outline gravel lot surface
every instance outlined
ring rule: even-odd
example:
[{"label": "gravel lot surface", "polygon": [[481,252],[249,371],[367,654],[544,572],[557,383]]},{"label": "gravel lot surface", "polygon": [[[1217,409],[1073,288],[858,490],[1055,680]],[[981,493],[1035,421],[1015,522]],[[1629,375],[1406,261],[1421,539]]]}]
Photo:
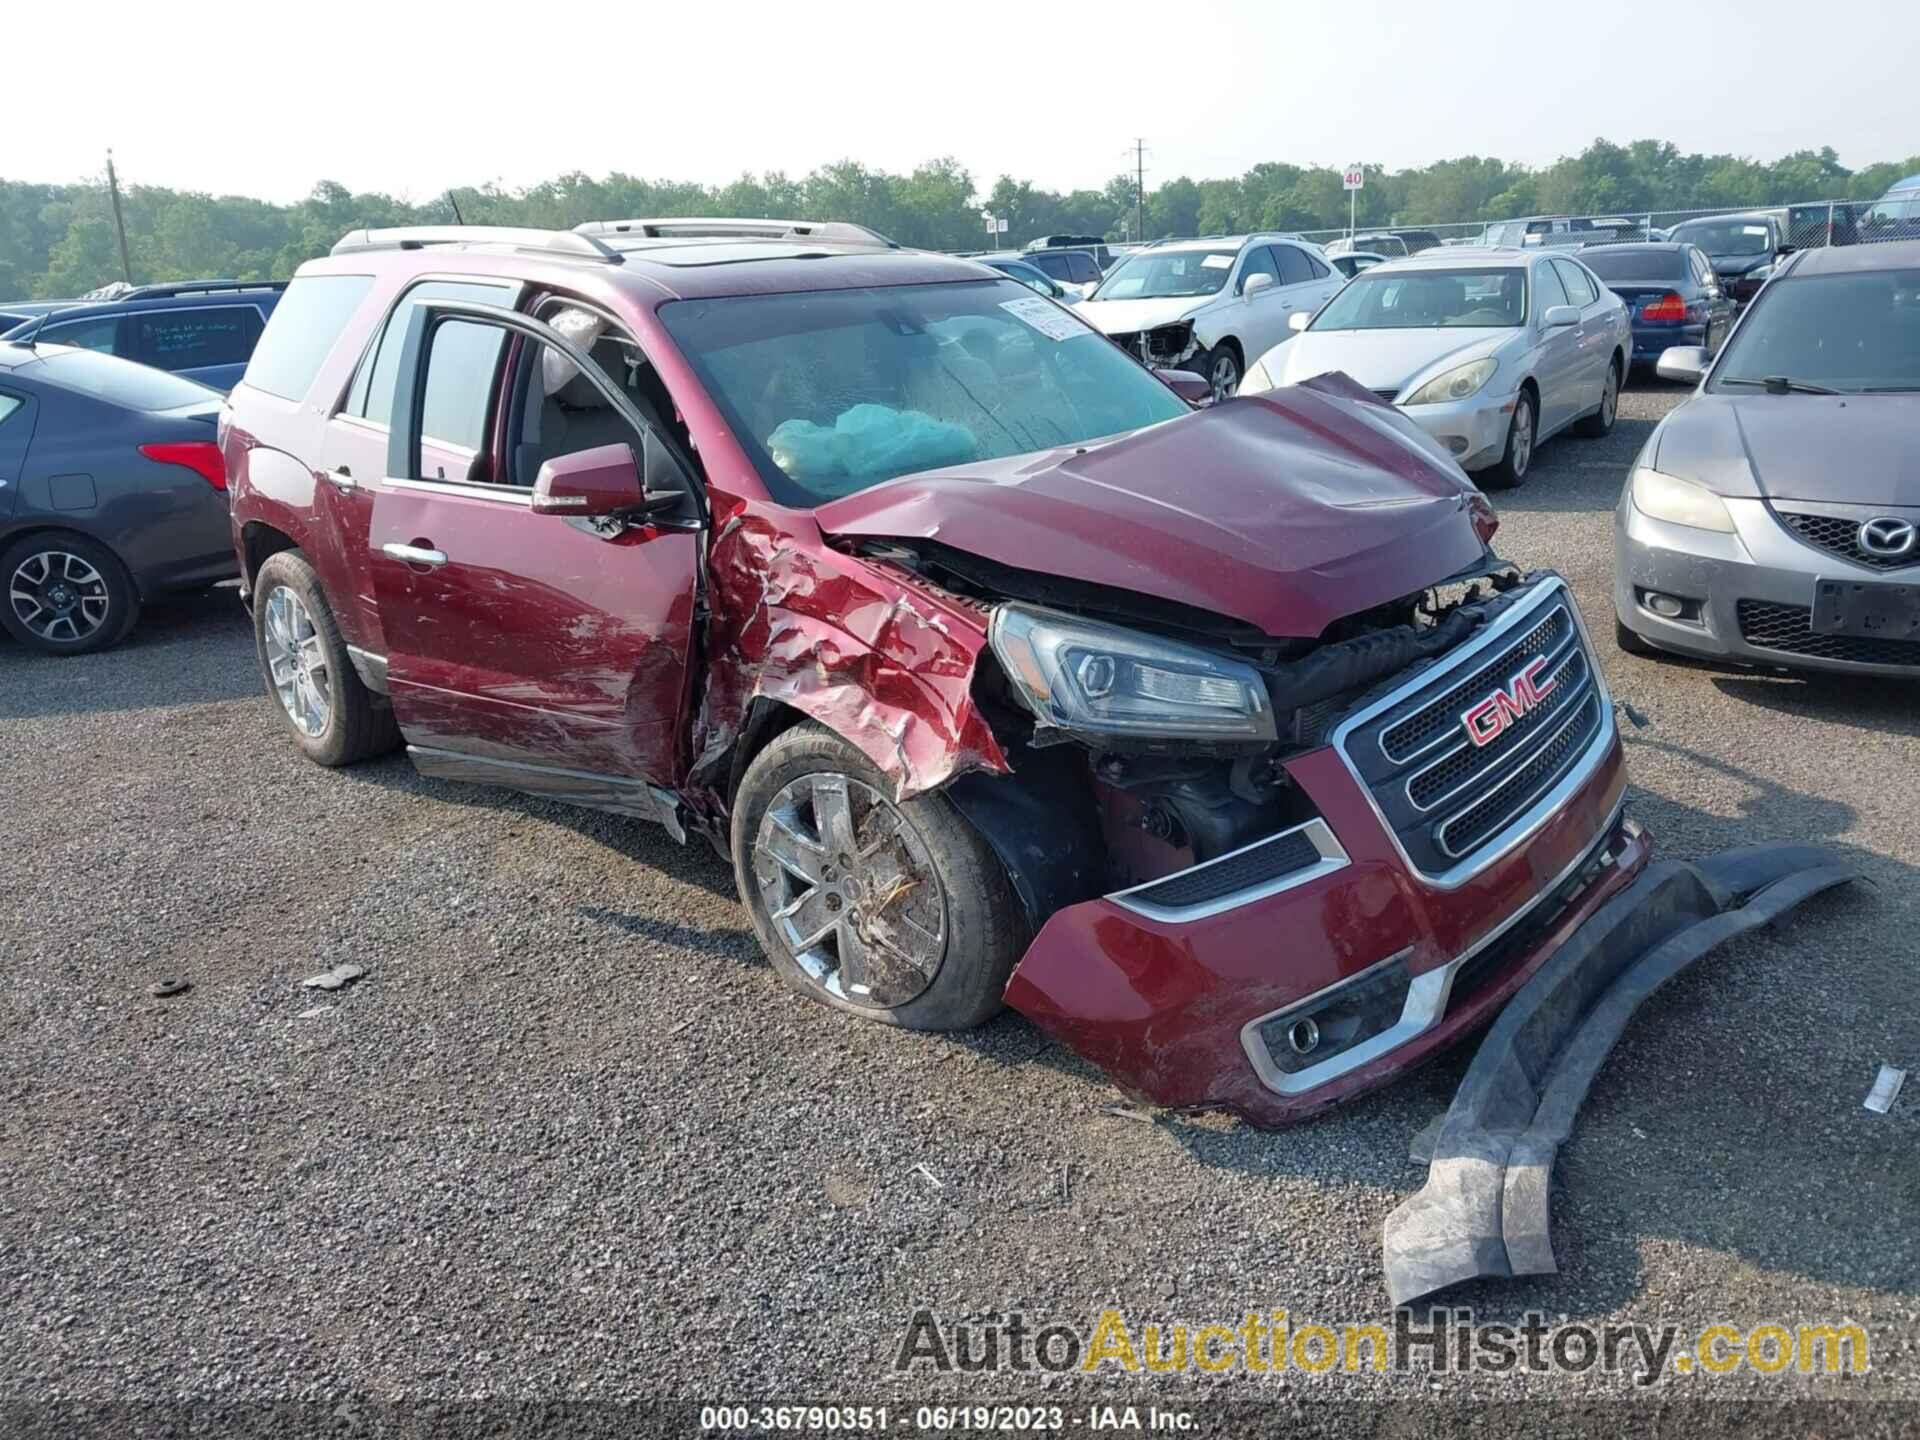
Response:
[{"label": "gravel lot surface", "polygon": [[[1472,1048],[1309,1128],[1267,1135],[1229,1120],[1136,1115],[1103,1079],[1012,1014],[969,1036],[929,1037],[865,1026],[790,995],[760,957],[721,862],[639,823],[415,777],[402,757],[333,774],[304,763],[277,731],[231,591],[157,612],[116,652],[53,662],[0,642],[0,749],[7,859],[0,911],[0,1397],[697,1397],[708,1400],[1206,1400],[1208,1396],[1631,1399],[1643,1414],[1697,1396],[1881,1398],[1920,1407],[1920,781],[1914,689],[1735,672],[1621,656],[1608,641],[1611,509],[1632,454],[1680,392],[1641,385],[1609,440],[1550,442],[1527,489],[1501,503],[1503,553],[1571,576],[1615,690],[1651,722],[1628,736],[1635,813],[1666,853],[1687,857],[1766,838],[1821,841],[1858,860],[1873,878],[1706,959],[1642,1010],[1600,1078],[1558,1166],[1553,1222],[1563,1276],[1474,1287],[1449,1297],[1485,1320],[1679,1321],[1855,1318],[1875,1340],[1870,1377],[1668,1377],[1643,1390],[1623,1376],[889,1376],[911,1313],[1023,1310],[1030,1324],[1087,1324],[1101,1308],[1197,1324],[1285,1308],[1300,1322],[1388,1319],[1378,1244],[1382,1217],[1424,1179],[1406,1144],[1448,1101]],[[1891,1116],[1868,1114],[1861,1101],[1883,1061],[1917,1072]],[[349,960],[370,973],[330,996],[301,979]],[[174,975],[193,988],[161,1001],[146,986]],[[1427,1430],[1472,1419],[1442,1403]]]}]

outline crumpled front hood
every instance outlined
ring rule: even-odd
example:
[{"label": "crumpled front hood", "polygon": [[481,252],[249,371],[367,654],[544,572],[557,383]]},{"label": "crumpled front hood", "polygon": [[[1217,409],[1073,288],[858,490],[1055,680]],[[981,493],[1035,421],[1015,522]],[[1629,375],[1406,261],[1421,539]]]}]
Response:
[{"label": "crumpled front hood", "polygon": [[1209,409],[1085,448],[1068,447],[907,476],[822,506],[814,518],[831,535],[931,539],[999,563],[1148,595],[1245,621],[1276,637],[1317,638],[1332,621],[1415,592],[1477,562],[1486,550],[1473,518],[1479,512],[1491,533],[1490,514],[1465,478],[1422,451],[1385,407],[1324,392],[1345,383],[1333,376],[1329,382],[1231,399]]},{"label": "crumpled front hood", "polygon": [[1127,334],[1172,323],[1184,318],[1217,297],[1212,296],[1153,299],[1083,301],[1072,308],[1082,319],[1105,334]]},{"label": "crumpled front hood", "polygon": [[1522,332],[1510,327],[1476,327],[1305,332],[1280,347],[1281,382],[1291,384],[1328,371],[1342,371],[1370,390],[1399,389],[1420,374],[1444,361],[1460,364],[1494,353]]},{"label": "crumpled front hood", "polygon": [[1920,395],[1826,396],[1702,393],[1675,410],[1661,426],[1650,463],[1663,472],[1702,483],[1723,496],[1920,507],[1920,453],[1913,440],[1920,427]]}]

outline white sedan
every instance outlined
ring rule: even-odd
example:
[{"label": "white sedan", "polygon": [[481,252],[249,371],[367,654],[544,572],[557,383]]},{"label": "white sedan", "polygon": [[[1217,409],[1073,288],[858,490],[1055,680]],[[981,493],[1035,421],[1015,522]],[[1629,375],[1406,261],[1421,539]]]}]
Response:
[{"label": "white sedan", "polygon": [[1264,354],[1239,387],[1244,395],[1338,370],[1402,409],[1488,489],[1523,484],[1537,445],[1569,425],[1585,436],[1605,436],[1614,424],[1619,390],[1631,352],[1631,321],[1626,305],[1571,253],[1459,247],[1386,262],[1358,275],[1313,317],[1294,316],[1294,338]]}]

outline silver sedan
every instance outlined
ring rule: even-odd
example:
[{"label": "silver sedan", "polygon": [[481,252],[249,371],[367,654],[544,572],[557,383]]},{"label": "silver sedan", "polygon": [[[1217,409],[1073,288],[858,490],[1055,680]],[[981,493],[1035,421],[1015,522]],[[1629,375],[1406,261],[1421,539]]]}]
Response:
[{"label": "silver sedan", "polygon": [[1611,431],[1631,345],[1631,321],[1625,305],[1572,254],[1503,248],[1454,247],[1382,263],[1358,275],[1312,317],[1293,316],[1294,337],[1262,356],[1239,387],[1245,394],[1339,370],[1400,408],[1487,488],[1509,488],[1525,482],[1536,446],[1564,428],[1599,437]]},{"label": "silver sedan", "polygon": [[1638,457],[1616,511],[1615,598],[1619,645],[1632,653],[1670,652],[1764,666],[1902,676],[1920,675],[1920,382],[1920,241],[1807,250],[1790,256],[1759,292],[1715,361],[1696,347],[1668,350],[1657,364],[1662,377],[1702,382],[1695,394],[1661,421]]}]

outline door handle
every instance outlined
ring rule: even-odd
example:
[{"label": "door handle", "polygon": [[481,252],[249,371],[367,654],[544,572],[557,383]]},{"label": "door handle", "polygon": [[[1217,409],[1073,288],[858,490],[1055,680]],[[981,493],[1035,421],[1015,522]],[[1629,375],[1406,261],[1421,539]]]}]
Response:
[{"label": "door handle", "polygon": [[448,559],[446,553],[441,550],[398,543],[386,543],[381,547],[384,554],[405,563],[434,567],[444,566]]},{"label": "door handle", "polygon": [[349,467],[344,464],[335,469],[325,473],[325,478],[337,488],[345,490],[355,488],[356,484]]}]

